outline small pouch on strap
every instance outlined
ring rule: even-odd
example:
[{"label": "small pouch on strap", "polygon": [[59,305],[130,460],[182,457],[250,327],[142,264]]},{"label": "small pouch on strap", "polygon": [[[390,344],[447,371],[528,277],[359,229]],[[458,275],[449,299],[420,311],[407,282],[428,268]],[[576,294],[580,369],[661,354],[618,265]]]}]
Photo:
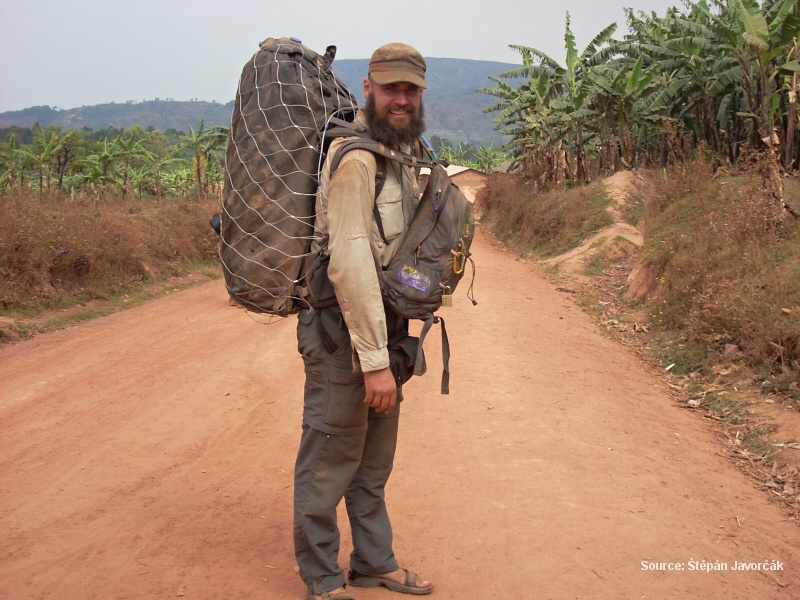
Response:
[{"label": "small pouch on strap", "polygon": [[[391,370],[398,385],[398,387],[405,383],[414,375],[423,375],[426,369],[425,361],[419,338],[407,335],[405,331],[403,336],[395,340],[390,340],[388,346],[390,365]],[[415,373],[416,359],[422,354],[422,373]]]}]

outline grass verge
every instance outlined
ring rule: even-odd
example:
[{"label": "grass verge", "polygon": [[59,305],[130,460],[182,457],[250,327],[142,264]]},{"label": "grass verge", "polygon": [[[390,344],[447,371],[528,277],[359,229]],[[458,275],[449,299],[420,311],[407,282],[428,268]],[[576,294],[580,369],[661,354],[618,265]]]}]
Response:
[{"label": "grass verge", "polygon": [[219,277],[221,273],[217,256],[218,238],[209,225],[209,219],[218,209],[218,200],[176,199],[163,201],[110,198],[73,200],[57,193],[33,194],[23,189],[0,197],[0,208],[5,216],[0,223],[0,343],[14,341],[114,312],[169,292]]}]

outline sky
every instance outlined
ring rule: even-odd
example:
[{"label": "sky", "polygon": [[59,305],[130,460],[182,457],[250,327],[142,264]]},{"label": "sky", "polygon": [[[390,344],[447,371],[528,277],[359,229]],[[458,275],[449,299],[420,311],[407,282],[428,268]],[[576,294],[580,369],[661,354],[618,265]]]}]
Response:
[{"label": "sky", "polygon": [[606,26],[616,21],[618,38],[626,32],[624,7],[663,16],[669,6],[681,6],[680,0],[430,0],[423,3],[369,0],[0,0],[0,112],[42,105],[65,109],[104,103],[165,99],[227,102],[233,99],[242,67],[266,37],[295,37],[320,54],[331,44],[338,46],[337,58],[368,59],[374,49],[387,42],[399,41],[413,45],[426,57],[474,59],[520,64],[520,55],[508,47],[513,44],[537,48],[563,64],[565,20],[568,11],[579,51]]}]

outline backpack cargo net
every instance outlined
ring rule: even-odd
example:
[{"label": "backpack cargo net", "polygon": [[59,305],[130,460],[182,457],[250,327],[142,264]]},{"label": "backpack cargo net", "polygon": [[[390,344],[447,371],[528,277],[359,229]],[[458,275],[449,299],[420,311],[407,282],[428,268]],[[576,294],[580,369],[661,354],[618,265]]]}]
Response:
[{"label": "backpack cargo net", "polygon": [[260,49],[243,68],[232,117],[226,153],[225,179],[222,194],[220,255],[226,286],[231,297],[251,310],[284,316],[294,313],[305,305],[300,290],[309,267],[320,159],[320,139],[330,119],[334,117],[352,121],[358,103],[330,68],[336,48],[330,45],[324,56],[317,54],[293,38],[268,39],[260,44]]}]

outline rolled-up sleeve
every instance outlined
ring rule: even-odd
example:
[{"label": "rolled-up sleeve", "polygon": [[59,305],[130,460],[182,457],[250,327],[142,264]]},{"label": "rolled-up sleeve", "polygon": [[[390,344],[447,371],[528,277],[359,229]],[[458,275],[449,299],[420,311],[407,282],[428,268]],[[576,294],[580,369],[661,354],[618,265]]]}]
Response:
[{"label": "rolled-up sleeve", "polygon": [[327,198],[328,246],[330,257],[328,273],[350,334],[352,345],[358,355],[362,371],[374,371],[389,367],[386,320],[370,239],[372,226],[375,191],[375,160],[372,153],[357,150],[348,153],[343,159],[331,180]]}]

